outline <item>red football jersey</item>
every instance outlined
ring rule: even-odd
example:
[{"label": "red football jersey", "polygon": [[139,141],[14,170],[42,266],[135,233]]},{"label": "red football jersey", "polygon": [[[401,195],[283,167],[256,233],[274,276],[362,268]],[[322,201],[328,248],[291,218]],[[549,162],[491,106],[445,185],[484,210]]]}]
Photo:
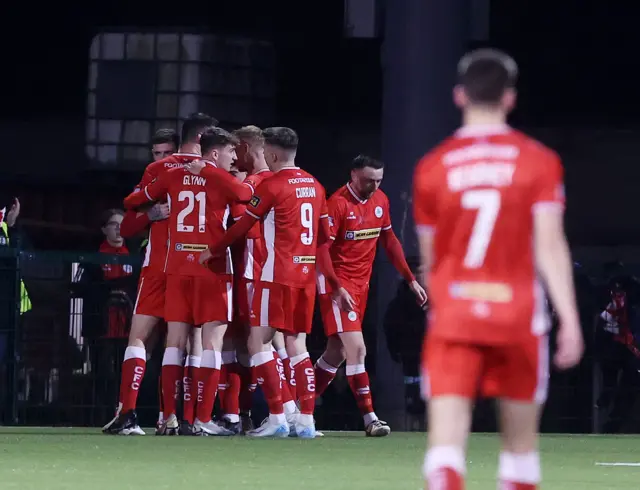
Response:
[{"label": "red football jersey", "polygon": [[[237,275],[242,275],[245,279],[250,280],[259,279],[262,272],[262,268],[267,257],[266,245],[263,234],[262,222],[257,222],[249,231],[246,236],[244,243],[241,243],[239,249],[243,256],[241,264],[241,268],[236,271]],[[243,183],[250,185],[254,190],[265,180],[274,174],[269,169],[264,169],[255,174],[247,176]],[[232,207],[231,213],[234,220],[239,220],[245,213],[246,209],[246,205],[242,203],[235,203]]]},{"label": "red football jersey", "polygon": [[[155,221],[150,224],[149,234],[143,264],[143,272],[163,274],[166,263],[169,226],[169,219],[166,220]],[[163,173],[174,168],[179,167],[187,163],[201,158],[200,155],[183,153],[176,153],[166,158],[156,161],[148,165],[146,168],[141,181],[134,190],[141,190],[155,180]],[[160,199],[164,203],[167,199]]]},{"label": "red football jersey", "polygon": [[316,252],[321,219],[328,217],[325,191],[322,185],[309,173],[296,167],[287,167],[274,174],[271,178],[264,180],[247,206],[246,213],[257,219],[262,219],[267,255],[259,280],[272,282],[302,289],[315,282],[315,272]]},{"label": "red football jersey", "polygon": [[431,334],[463,341],[483,343],[505,343],[548,332],[549,327],[544,292],[537,278],[534,261],[533,238],[533,213],[541,206],[562,209],[564,205],[563,170],[559,157],[552,151],[529,137],[506,126],[464,127],[424,157],[417,166],[414,177],[414,213],[418,232],[434,233],[434,257],[429,279]]},{"label": "red football jersey", "polygon": [[[343,286],[353,293],[360,291],[366,287],[369,283],[378,241],[382,231],[391,229],[391,224],[388,199],[382,190],[378,190],[367,200],[360,199],[348,183],[333,194],[328,201],[329,221],[331,228],[331,237],[334,241],[330,249],[330,254],[335,271]],[[329,291],[323,277],[319,275],[319,291],[322,294]]]},{"label": "red football jersey", "polygon": [[166,195],[171,209],[169,220],[168,246],[165,273],[192,276],[200,276],[208,274],[210,270],[217,274],[231,274],[233,270],[229,250],[222,256],[210,261],[209,270],[198,263],[198,254],[207,248],[208,244],[224,235],[230,213],[230,206],[237,200],[248,200],[252,193],[251,187],[240,183],[227,172],[216,167],[214,163],[207,161],[207,166],[197,175],[192,174],[181,166],[164,173],[140,192],[134,192],[125,199],[125,207],[134,208],[146,202],[160,200]]},{"label": "red football jersey", "polygon": [[[102,268],[105,280],[112,280],[124,277],[129,276],[133,273],[133,269],[131,265],[127,264],[103,264]],[[112,255],[122,255],[129,256],[129,251],[125,244],[119,247],[115,247],[105,240],[99,247],[99,252]]]}]

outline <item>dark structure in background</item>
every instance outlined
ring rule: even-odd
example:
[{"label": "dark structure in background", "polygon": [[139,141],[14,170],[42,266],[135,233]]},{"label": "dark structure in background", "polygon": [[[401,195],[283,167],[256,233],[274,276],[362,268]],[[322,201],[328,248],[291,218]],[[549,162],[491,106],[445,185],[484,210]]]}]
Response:
[{"label": "dark structure in background", "polygon": [[[4,79],[0,141],[3,145],[1,193],[22,198],[22,227],[35,249],[94,250],[99,238],[88,226],[96,211],[115,206],[140,178],[141,139],[155,127],[175,120],[182,107],[205,106],[231,128],[242,123],[281,124],[298,128],[301,139],[299,161],[333,191],[347,180],[346,163],[359,151],[383,156],[390,170],[383,185],[392,202],[393,223],[409,254],[414,247],[407,189],[414,160],[458,124],[458,118],[448,98],[458,55],[473,45],[492,44],[511,52],[521,65],[520,101],[512,121],[559,151],[565,161],[568,203],[567,223],[572,246],[640,245],[640,216],[631,203],[635,202],[640,135],[633,125],[640,103],[634,77],[628,76],[638,62],[632,50],[639,43],[634,14],[601,5],[579,6],[573,2],[486,0],[453,0],[449,2],[377,1],[371,28],[345,20],[345,1],[287,2],[210,3],[194,11],[161,8],[152,2],[79,4],[70,16],[60,7],[41,7],[39,18],[13,4],[8,16],[25,17],[37,38],[34,43],[18,42],[11,29],[1,32],[7,50],[5,63],[21,76]],[[56,334],[47,357],[37,358],[43,368],[64,370],[62,361],[70,358],[62,346],[69,341],[68,290],[72,266],[79,258],[40,258],[23,262],[34,282],[34,316],[47,320],[31,323],[40,335]],[[389,356],[382,325],[388,304],[393,298],[398,279],[383,261],[377,265],[372,292],[368,314],[374,321],[365,333],[376,369],[372,385],[386,415],[404,417],[402,370]],[[578,371],[552,377],[551,401],[544,417],[547,430],[592,430],[592,365],[587,361]],[[588,250],[579,276],[586,277],[581,298],[583,325],[591,333],[603,271],[601,265],[618,252]],[[182,43],[185,35],[215,36],[218,41],[201,44],[200,58],[228,75],[230,81],[220,85],[202,69],[194,79],[209,92],[193,100],[192,41]],[[121,53],[135,53],[136,63],[123,72],[117,58],[92,42],[98,33],[135,33]],[[174,54],[160,54],[161,39],[152,38],[153,54],[146,53],[141,33],[180,34]],[[227,38],[253,39],[250,49],[220,57],[230,49]],[[36,304],[44,297],[58,300],[36,314]],[[110,99],[108,86],[119,87],[125,98]],[[147,124],[116,124],[99,122],[127,118]],[[97,62],[102,77],[92,84],[92,65]],[[139,82],[121,85],[128,72]],[[135,100],[124,103],[128,92],[136,92]],[[227,90],[236,85],[244,87],[234,94]],[[158,68],[158,59],[171,66]],[[251,76],[236,73],[248,68]],[[65,420],[57,411],[54,420]]]}]

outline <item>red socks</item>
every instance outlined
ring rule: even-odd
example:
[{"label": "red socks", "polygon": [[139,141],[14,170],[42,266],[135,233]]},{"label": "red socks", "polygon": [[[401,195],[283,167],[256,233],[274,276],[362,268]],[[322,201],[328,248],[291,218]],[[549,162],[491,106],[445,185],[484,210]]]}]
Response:
[{"label": "red socks", "polygon": [[128,346],[125,351],[124,360],[122,366],[120,392],[120,402],[122,405],[121,412],[125,413],[131,410],[135,410],[139,391],[146,368],[146,352],[144,348],[132,346]]}]

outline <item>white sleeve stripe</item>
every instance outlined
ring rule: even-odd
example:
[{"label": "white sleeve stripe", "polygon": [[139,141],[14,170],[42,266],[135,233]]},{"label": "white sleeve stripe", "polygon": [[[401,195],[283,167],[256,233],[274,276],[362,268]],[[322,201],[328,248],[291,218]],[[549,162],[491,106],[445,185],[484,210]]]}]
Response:
[{"label": "white sleeve stripe", "polygon": [[249,183],[247,182],[243,182],[243,184],[247,185],[252,191],[252,193],[255,192],[255,188]]},{"label": "white sleeve stripe", "polygon": [[392,226],[390,225],[381,229],[384,231],[386,231],[392,229]]},{"label": "white sleeve stripe", "polygon": [[417,225],[416,227],[416,231],[418,235],[429,235],[434,233],[435,231],[435,226],[431,225]]},{"label": "white sleeve stripe", "polygon": [[330,240],[336,240],[336,237],[332,236],[328,238],[332,239]]},{"label": "white sleeve stripe", "polygon": [[320,216],[321,219],[326,218],[328,218],[328,214],[325,214]]},{"label": "white sleeve stripe", "polygon": [[148,191],[148,186],[145,186],[144,190],[145,196],[146,196],[148,200],[152,201],[153,200],[149,194]]},{"label": "white sleeve stripe", "polygon": [[241,217],[236,217],[232,219],[235,221],[237,221],[241,219]]},{"label": "white sleeve stripe", "polygon": [[260,219],[260,217],[248,210],[245,211],[245,212],[256,219]]}]

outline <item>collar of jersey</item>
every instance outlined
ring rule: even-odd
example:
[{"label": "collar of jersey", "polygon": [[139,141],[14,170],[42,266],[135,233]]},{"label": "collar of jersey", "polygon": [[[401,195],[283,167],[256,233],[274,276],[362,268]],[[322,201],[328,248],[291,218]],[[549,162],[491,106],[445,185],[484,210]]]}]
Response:
[{"label": "collar of jersey", "polygon": [[217,167],[217,166],[214,162],[204,159],[201,160],[203,161],[207,164],[214,166],[216,169]]},{"label": "collar of jersey", "polygon": [[268,168],[264,169],[262,169],[254,173],[253,175],[255,175],[259,174],[263,172],[270,171],[270,169]]},{"label": "collar of jersey", "polygon": [[295,166],[291,166],[293,167],[284,167],[278,170],[278,172],[284,171],[287,170],[299,170],[299,167]]},{"label": "collar of jersey", "polygon": [[348,190],[353,197],[355,199],[360,203],[364,204],[368,201],[367,199],[363,200],[358,196],[352,188],[349,182],[348,184],[347,182],[346,186]]},{"label": "collar of jersey", "polygon": [[455,132],[455,136],[459,138],[488,136],[508,133],[512,129],[506,124],[479,124],[477,125],[462,126]]}]

